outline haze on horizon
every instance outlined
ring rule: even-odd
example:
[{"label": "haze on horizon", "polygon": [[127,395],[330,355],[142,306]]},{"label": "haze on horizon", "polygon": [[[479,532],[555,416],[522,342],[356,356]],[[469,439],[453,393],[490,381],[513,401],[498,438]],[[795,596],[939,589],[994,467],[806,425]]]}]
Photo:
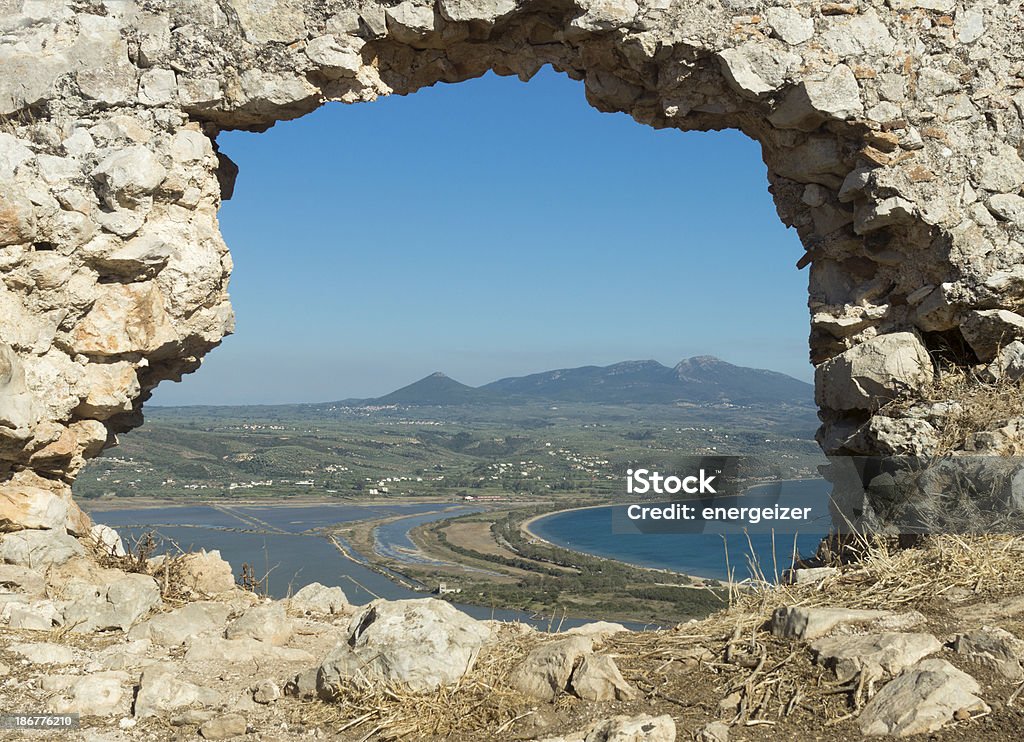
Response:
[{"label": "haze on horizon", "polygon": [[652,359],[669,366],[694,355],[713,355],[736,365],[770,369],[810,381],[813,370],[807,359],[806,273],[793,267],[803,251],[794,230],[787,230],[775,214],[758,145],[736,131],[702,133],[652,130],[621,114],[603,114],[587,105],[581,84],[546,68],[529,83],[494,76],[351,106],[334,104],[260,134],[227,131],[219,139],[220,148],[241,167],[233,198],[222,207],[219,218],[235,264],[230,293],[238,316],[236,333],[206,357],[203,368],[179,384],[163,383],[153,396],[154,405],[291,403],[381,396],[438,370],[470,386],[553,369]]}]

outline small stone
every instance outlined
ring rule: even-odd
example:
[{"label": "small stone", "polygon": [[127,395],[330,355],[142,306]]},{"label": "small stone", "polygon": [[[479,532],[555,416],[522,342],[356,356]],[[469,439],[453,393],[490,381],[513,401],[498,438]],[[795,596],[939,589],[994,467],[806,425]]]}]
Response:
[{"label": "small stone", "polygon": [[273,602],[268,604],[252,607],[245,611],[240,617],[229,624],[225,631],[225,638],[232,639],[252,638],[276,646],[281,646],[287,643],[291,637],[294,629],[292,621],[287,617],[283,603]]},{"label": "small stone", "polygon": [[481,21],[489,23],[515,10],[517,6],[515,0],[440,0],[438,4],[442,16],[449,21],[458,22],[464,22]]},{"label": "small stone", "polygon": [[229,739],[246,733],[247,725],[245,717],[240,714],[226,714],[205,722],[199,729],[199,733],[204,739],[213,740],[220,740]]},{"label": "small stone", "polygon": [[92,172],[92,176],[98,183],[106,203],[112,208],[123,207],[130,208],[139,203],[140,199],[153,193],[166,177],[166,171],[157,158],[147,147],[136,145],[119,151],[105,158]]},{"label": "small stone", "polygon": [[138,97],[140,102],[146,105],[155,106],[167,105],[177,101],[178,97],[176,77],[172,70],[158,69],[153,69],[145,72],[140,77]]},{"label": "small stone", "polygon": [[988,363],[994,360],[1001,349],[1009,345],[1014,341],[1024,338],[1024,316],[1002,309],[991,310],[968,310],[961,320],[961,333],[980,361]]},{"label": "small stone", "polygon": [[23,657],[33,664],[44,664],[65,665],[74,662],[74,653],[70,647],[49,643],[33,643],[29,644],[14,644],[9,647],[10,651]]},{"label": "small stone", "polygon": [[273,681],[268,679],[263,681],[258,684],[253,693],[253,699],[256,703],[263,704],[269,704],[279,699],[283,696],[281,688]]},{"label": "small stone", "polygon": [[1014,147],[1003,144],[995,145],[992,152],[986,152],[981,155],[977,169],[978,186],[986,190],[998,193],[1011,193],[1019,190],[1024,181],[1024,163]]},{"label": "small stone", "polygon": [[990,709],[977,694],[981,689],[974,678],[942,659],[927,659],[919,663],[883,687],[865,706],[858,720],[861,732],[867,736],[893,735],[899,737],[930,733],[942,729],[959,710],[986,712]]},{"label": "small stone", "polygon": [[1004,629],[988,626],[959,635],[955,640],[954,649],[957,653],[964,655],[972,661],[992,668],[1010,681],[1018,682],[1024,679],[1024,668],[1021,663],[1024,659],[1024,642]]},{"label": "small stone", "polygon": [[941,650],[943,645],[932,635],[920,633],[883,633],[822,638],[812,643],[810,647],[818,663],[833,671],[839,681],[844,682],[862,674],[873,680],[895,676],[922,659]]},{"label": "small stone", "polygon": [[175,570],[182,582],[182,587],[191,592],[207,596],[211,596],[230,591],[235,588],[235,581],[230,564],[221,558],[220,552],[216,550],[208,551],[203,550],[184,555],[178,559]]},{"label": "small stone", "polygon": [[337,79],[343,77],[354,77],[359,71],[363,62],[362,58],[358,50],[341,43],[334,35],[325,35],[311,40],[307,43],[305,52],[308,58],[330,79]]},{"label": "small stone", "polygon": [[167,712],[192,705],[213,706],[221,702],[221,696],[217,691],[177,678],[175,666],[169,663],[158,663],[147,667],[143,672],[139,684],[139,689],[135,698],[133,713],[136,718],[143,718],[163,715]]},{"label": "small stone", "polygon": [[541,700],[552,701],[561,693],[566,690],[575,665],[592,651],[592,638],[583,636],[573,636],[542,644],[531,651],[526,657],[513,671],[510,677],[510,684],[524,695]]},{"label": "small stone", "polygon": [[779,7],[770,7],[765,12],[766,19],[774,34],[787,43],[793,45],[798,45],[812,38],[814,31],[814,19],[804,17],[795,8]]},{"label": "small stone", "polygon": [[728,742],[729,738],[729,725],[721,721],[717,721],[708,724],[699,731],[697,737],[697,742]]},{"label": "small stone", "polygon": [[443,601],[428,598],[396,601],[375,600],[351,617],[347,641],[328,655],[320,666],[317,683],[321,696],[331,698],[340,686],[354,683],[377,682],[401,683],[414,692],[428,692],[457,682],[472,669],[483,645],[491,636],[490,628]]},{"label": "small stone", "polygon": [[989,210],[998,218],[1012,223],[1019,228],[1024,229],[1024,197],[1014,194],[996,194],[991,197],[987,203]]},{"label": "small stone", "polygon": [[288,601],[289,607],[302,612],[325,615],[346,614],[353,612],[354,608],[348,601],[344,591],[339,587],[327,587],[317,582],[305,586],[295,593]]},{"label": "small stone", "polygon": [[805,585],[816,584],[828,578],[838,574],[838,569],[834,567],[820,567],[816,568],[793,569],[790,574],[792,584],[799,585]]},{"label": "small stone", "polygon": [[632,686],[625,681],[613,659],[603,655],[585,655],[580,663],[573,672],[569,684],[570,690],[581,699],[596,701],[627,700],[632,699],[637,694]]},{"label": "small stone", "polygon": [[770,628],[773,635],[780,638],[808,640],[824,636],[840,626],[866,624],[894,615],[891,611],[867,610],[859,610],[843,608],[821,607],[783,606],[773,612]]}]

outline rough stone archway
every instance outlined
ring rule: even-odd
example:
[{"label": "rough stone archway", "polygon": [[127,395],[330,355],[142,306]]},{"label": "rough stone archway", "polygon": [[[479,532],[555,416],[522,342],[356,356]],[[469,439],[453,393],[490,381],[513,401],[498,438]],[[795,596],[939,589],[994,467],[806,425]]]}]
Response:
[{"label": "rough stone archway", "polygon": [[958,0],[767,0],[527,0],[365,0],[0,0],[0,525],[3,529],[63,527],[80,534],[89,524],[71,500],[70,485],[82,465],[121,432],[141,424],[141,406],[158,382],[190,373],[233,326],[226,288],[232,262],[217,227],[217,207],[230,194],[235,167],[216,152],[215,136],[227,127],[259,130],[306,113],[329,100],[356,102],[495,72],[529,79],[544,63],[585,82],[589,102],[600,110],[626,112],[645,125],[683,129],[738,128],[761,143],[778,214],[802,237],[809,269],[810,344],[822,421],[819,440],[826,453],[919,453],[942,416],[893,418],[875,413],[886,399],[929,382],[936,353],[961,366],[992,362],[1005,340],[1024,334],[1024,318],[1015,312],[1024,299],[1024,160],[1024,69],[1018,4],[985,0],[969,6]]}]

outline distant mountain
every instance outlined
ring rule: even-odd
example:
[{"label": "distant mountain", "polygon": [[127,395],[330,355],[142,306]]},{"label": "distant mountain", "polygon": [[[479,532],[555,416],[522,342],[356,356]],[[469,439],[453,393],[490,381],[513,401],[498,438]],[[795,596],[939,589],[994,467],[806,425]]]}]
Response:
[{"label": "distant mountain", "polygon": [[711,356],[699,356],[682,361],[671,369],[654,360],[623,362],[604,367],[594,366],[549,371],[520,377],[510,377],[476,388],[458,382],[438,372],[389,394],[366,402],[374,404],[432,405],[511,404],[534,401],[606,404],[703,404],[726,403],[746,405],[810,404],[813,399],[813,386],[782,373],[733,365]]},{"label": "distant mountain", "polygon": [[482,403],[489,395],[476,388],[461,383],[440,372],[435,372],[422,379],[379,398],[370,401],[375,404],[436,405],[452,405]]}]

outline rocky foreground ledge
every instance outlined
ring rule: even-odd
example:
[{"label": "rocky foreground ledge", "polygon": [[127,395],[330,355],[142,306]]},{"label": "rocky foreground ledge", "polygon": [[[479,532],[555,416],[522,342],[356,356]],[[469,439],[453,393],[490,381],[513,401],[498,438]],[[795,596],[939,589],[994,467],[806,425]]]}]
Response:
[{"label": "rocky foreground ledge", "polygon": [[719,614],[666,631],[634,633],[616,624],[596,623],[554,635],[519,624],[474,620],[441,600],[376,601],[360,608],[349,604],[341,588],[310,584],[285,600],[267,600],[237,586],[230,566],[214,551],[143,560],[126,555],[114,531],[98,525],[88,540],[57,531],[28,530],[0,535],[0,709],[6,712],[81,714],[76,739],[259,739],[533,739],[551,742],[670,742],[674,740],[783,739],[857,739],[863,736],[932,734],[936,739],[1020,739],[1024,716],[1015,703],[1024,683],[1024,643],[1014,636],[1024,630],[1024,544],[1016,540],[976,543],[951,538],[895,555],[877,547],[856,567],[800,571],[793,585],[747,590]]}]

